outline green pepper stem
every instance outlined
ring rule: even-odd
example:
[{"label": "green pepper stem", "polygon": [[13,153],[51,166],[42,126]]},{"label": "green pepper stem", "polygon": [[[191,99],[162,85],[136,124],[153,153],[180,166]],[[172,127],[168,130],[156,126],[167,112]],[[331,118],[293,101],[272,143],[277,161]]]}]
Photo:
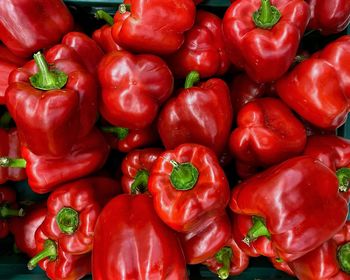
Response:
[{"label": "green pepper stem", "polygon": [[197,169],[193,164],[189,163],[177,163],[176,161],[172,160],[169,162],[173,165],[173,169],[170,175],[170,181],[173,187],[178,190],[189,190],[193,188],[197,182],[199,175],[199,173]]},{"label": "green pepper stem", "polygon": [[0,218],[18,217],[22,217],[26,214],[25,213],[23,208],[18,209],[14,209],[10,208],[6,205],[0,207]]},{"label": "green pepper stem", "polygon": [[14,168],[26,168],[26,160],[21,158],[14,158],[4,157],[0,157],[0,167],[5,167],[5,168],[9,167]]},{"label": "green pepper stem", "polygon": [[350,169],[348,168],[341,168],[336,171],[336,175],[338,179],[339,183],[339,191],[344,192],[345,192],[349,191],[350,185]]},{"label": "green pepper stem", "polygon": [[108,25],[112,26],[114,24],[114,20],[113,17],[103,10],[100,10],[96,11],[95,15],[96,19],[100,20],[104,20]]},{"label": "green pepper stem", "polygon": [[56,221],[62,233],[69,234],[73,234],[77,229],[79,225],[79,214],[75,209],[68,207],[63,207],[58,213],[56,217]]},{"label": "green pepper stem", "polygon": [[68,79],[68,75],[63,72],[59,71],[53,71],[49,70],[49,66],[44,56],[41,52],[37,52],[39,53],[34,54],[34,58],[35,62],[38,67],[39,71],[37,73],[30,77],[30,81],[32,86],[38,89],[43,90],[49,90],[60,89],[66,85]]},{"label": "green pepper stem", "polygon": [[217,262],[222,264],[222,267],[217,270],[218,277],[221,279],[227,279],[229,276],[230,268],[231,264],[231,260],[233,255],[232,249],[229,247],[223,247],[215,256]]},{"label": "green pepper stem", "polygon": [[350,242],[343,244],[338,250],[337,256],[340,266],[341,270],[348,274],[350,274]]},{"label": "green pepper stem", "polygon": [[131,192],[132,194],[143,193],[147,191],[148,190],[147,186],[148,184],[149,172],[146,170],[139,170],[136,175],[132,184],[131,185]]},{"label": "green pepper stem", "polygon": [[121,14],[123,14],[127,12],[131,12],[131,4],[120,4],[118,8],[118,12]]},{"label": "green pepper stem", "polygon": [[259,9],[253,13],[253,20],[256,26],[263,29],[269,29],[273,27],[279,21],[281,17],[281,13],[279,11],[276,7],[271,5],[270,0],[261,0],[261,5]]},{"label": "green pepper stem", "polygon": [[121,140],[125,139],[128,135],[129,134],[129,130],[128,128],[118,127],[101,127],[101,130],[104,132],[110,133],[117,136],[118,139]]},{"label": "green pepper stem", "polygon": [[7,111],[1,116],[0,121],[0,126],[1,128],[8,129],[10,125],[11,120],[12,118],[9,112]]},{"label": "green pepper stem", "polygon": [[250,246],[250,243],[260,237],[263,236],[270,238],[271,236],[266,226],[264,219],[260,217],[254,216],[252,217],[253,225],[248,232],[246,236],[243,240],[243,242]]},{"label": "green pepper stem", "polygon": [[57,247],[56,243],[52,240],[49,240],[49,239],[45,241],[44,245],[44,249],[41,251],[36,255],[28,262],[27,266],[29,270],[33,270],[37,265],[40,261],[46,258],[49,258],[50,261],[52,261],[56,260],[58,254],[57,251]]},{"label": "green pepper stem", "polygon": [[199,72],[195,71],[191,71],[186,77],[185,83],[184,87],[185,89],[193,87],[194,84],[200,81],[200,76]]}]

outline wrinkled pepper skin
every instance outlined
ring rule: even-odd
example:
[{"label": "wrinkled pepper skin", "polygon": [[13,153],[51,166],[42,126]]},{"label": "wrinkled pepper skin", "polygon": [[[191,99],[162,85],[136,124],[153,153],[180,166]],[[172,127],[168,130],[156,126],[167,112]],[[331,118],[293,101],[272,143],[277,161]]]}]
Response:
[{"label": "wrinkled pepper skin", "polygon": [[190,143],[195,143],[207,146],[213,150],[218,156],[225,150],[228,140],[232,124],[233,114],[228,85],[222,80],[217,78],[213,78],[188,88],[181,89],[177,95],[168,101],[162,109],[158,118],[158,131],[163,144],[168,149],[175,149],[179,144]]},{"label": "wrinkled pepper skin", "polygon": [[[305,1],[299,0],[274,0],[270,1],[264,0],[246,0],[233,2],[224,15],[222,28],[229,56],[233,64],[245,70],[250,78],[257,82],[267,82],[274,81],[281,77],[288,70],[292,63],[297,52],[300,41],[310,17],[310,13],[308,5]],[[269,2],[279,10],[281,16],[279,21],[264,29],[257,26],[252,18],[254,12],[258,10],[262,4]]]},{"label": "wrinkled pepper skin", "polygon": [[[300,280],[311,280],[315,279],[322,280],[345,280],[350,279],[349,254],[350,252],[349,245],[350,247],[350,221],[348,221],[344,227],[331,239],[323,244],[319,247],[306,255],[288,264]],[[348,244],[347,255],[344,255],[344,263],[346,263],[347,271],[343,270],[339,261],[339,250],[341,246],[347,244]]]},{"label": "wrinkled pepper skin", "polygon": [[229,143],[230,149],[235,158],[250,165],[261,166],[268,166],[279,163],[287,159],[302,153],[306,143],[306,132],[303,125],[286,105],[278,99],[265,97],[257,99],[246,104],[239,112],[237,116],[237,127],[232,132],[230,136]]},{"label": "wrinkled pepper skin", "polygon": [[350,96],[350,36],[343,36],[329,44],[322,50],[313,55],[310,59],[307,59],[298,64],[292,71],[275,83],[277,93],[286,104],[303,118],[312,124],[320,128],[327,129],[335,129],[345,123],[347,115],[349,111],[349,105],[347,100]]},{"label": "wrinkled pepper skin", "polygon": [[180,78],[185,78],[190,71],[194,70],[198,72],[202,78],[208,78],[214,76],[220,76],[226,73],[229,67],[230,63],[225,47],[221,31],[221,19],[214,14],[203,10],[198,10],[196,16],[196,20],[194,25],[190,30],[185,33],[185,41],[179,50],[167,58],[168,63],[173,72],[175,77]]},{"label": "wrinkled pepper skin", "polygon": [[32,257],[36,254],[36,250],[35,233],[44,220],[46,216],[47,212],[46,204],[44,203],[37,204],[31,205],[25,209],[26,213],[25,217],[19,218],[12,218],[9,223],[10,227],[10,231],[13,233],[16,247],[22,252],[26,254],[27,256]]},{"label": "wrinkled pepper skin", "polygon": [[0,40],[15,54],[22,57],[26,57],[31,56],[34,52],[50,47],[58,42],[62,38],[64,34],[72,30],[74,25],[73,18],[68,9],[65,5],[62,0],[51,0],[53,1],[39,0],[26,1],[20,0],[3,0],[0,9]]},{"label": "wrinkled pepper skin", "polygon": [[76,144],[74,144],[71,150],[66,154],[59,156],[42,155],[42,156],[32,153],[26,146],[22,146],[21,153],[26,162],[26,173],[28,177],[28,183],[33,191],[40,194],[50,192],[55,189],[58,185],[87,175],[98,170],[103,166],[107,159],[110,149],[103,135],[96,129],[93,129],[90,134],[83,138]]},{"label": "wrinkled pepper skin", "polygon": [[221,215],[217,215],[206,221],[193,231],[186,233],[178,233],[185,256],[187,264],[198,264],[204,262],[213,256],[227,243],[231,236],[231,226],[229,218],[227,213],[223,212]]},{"label": "wrinkled pepper skin", "polygon": [[38,155],[61,155],[71,151],[73,145],[75,144],[82,138],[89,134],[97,119],[97,83],[91,74],[87,72],[83,66],[73,61],[61,59],[54,61],[48,60],[52,68],[59,70],[67,74],[68,78],[65,86],[61,89],[45,90],[35,89],[29,81],[31,76],[39,71],[33,59],[24,66],[12,72],[9,78],[9,86],[6,92],[6,104],[11,115],[16,123],[22,145],[25,145],[32,152]]},{"label": "wrinkled pepper skin", "polygon": [[142,193],[147,190],[148,181],[149,175],[154,163],[163,151],[162,149],[158,148],[147,148],[145,149],[133,150],[124,157],[121,167],[123,175],[121,179],[121,185],[124,193],[134,194],[138,193]]},{"label": "wrinkled pepper skin", "polygon": [[[145,194],[136,195],[122,194],[111,200],[103,209],[98,219],[95,230],[94,247],[92,255],[92,277],[97,280],[114,279],[140,279],[144,280],[153,279],[187,279],[187,273],[185,260],[180,243],[175,233],[164,224],[159,218],[154,210],[151,198]],[[119,218],[115,219],[116,212]]]},{"label": "wrinkled pepper skin", "polygon": [[311,17],[308,26],[309,29],[315,29],[320,31],[324,35],[328,35],[338,33],[342,31],[346,28],[350,21],[350,2],[346,0],[335,0],[331,1],[315,0],[306,0],[309,4],[311,11]]},{"label": "wrinkled pepper skin", "polygon": [[125,9],[119,8],[114,17],[114,24],[112,28],[112,35],[116,43],[125,49],[138,53],[149,53],[159,55],[165,55],[173,53],[180,48],[184,41],[184,32],[188,30],[193,26],[195,19],[196,8],[192,0],[185,0],[179,1],[173,0],[169,0],[165,2],[161,0],[125,0],[123,4],[130,5],[130,12]]},{"label": "wrinkled pepper skin", "polygon": [[204,146],[196,144],[182,144],[173,150],[169,150],[160,155],[154,164],[150,174],[148,186],[149,191],[153,197],[154,205],[155,210],[160,218],[170,227],[176,231],[186,233],[195,230],[216,215],[221,215],[225,210],[228,203],[230,190],[226,176],[218,161],[213,151]]},{"label": "wrinkled pepper skin", "polygon": [[99,64],[98,75],[102,90],[100,108],[101,115],[111,124],[120,127],[132,129],[143,129],[151,125],[158,113],[159,107],[172,95],[174,81],[172,73],[164,61],[159,57],[152,55],[134,55],[126,51],[115,51],[106,55]]},{"label": "wrinkled pepper skin", "polygon": [[[288,262],[296,259],[315,249],[339,231],[345,223],[348,215],[348,207],[347,202],[338,191],[338,179],[334,172],[318,160],[308,156],[302,156],[293,158],[260,173],[237,185],[233,189],[229,206],[235,213],[262,218],[266,231],[264,235],[270,237],[276,257]],[[247,236],[247,243],[258,237],[252,232]]]},{"label": "wrinkled pepper skin", "polygon": [[[9,130],[7,130],[0,128],[0,157],[18,158],[21,156],[20,151],[20,143],[17,129],[13,128]],[[12,168],[0,167],[0,185],[8,181],[21,181],[26,179],[26,173],[24,169],[20,168]]]}]

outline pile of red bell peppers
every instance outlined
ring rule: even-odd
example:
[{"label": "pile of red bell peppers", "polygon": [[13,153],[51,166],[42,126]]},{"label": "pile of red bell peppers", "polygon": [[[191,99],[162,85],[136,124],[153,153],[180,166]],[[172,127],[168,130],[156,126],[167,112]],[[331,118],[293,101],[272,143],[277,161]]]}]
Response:
[{"label": "pile of red bell peppers", "polygon": [[[96,12],[93,26],[88,29],[62,0],[2,0],[0,7],[0,226],[0,237],[14,242],[15,249],[28,256],[28,270],[40,266],[49,278],[57,280],[80,279],[89,274],[96,280],[133,279],[152,279],[181,280],[190,278],[193,265],[205,266],[222,280],[243,273],[249,266],[250,258],[267,257],[274,267],[302,280],[350,279],[350,221],[347,221],[350,197],[350,141],[335,133],[345,123],[350,110],[350,35],[344,35],[350,20],[350,0],[234,0],[220,13],[214,13],[204,1],[184,0],[124,0],[112,15],[102,10]],[[25,180],[34,193],[47,195],[47,199],[38,203],[16,199],[15,183]],[[306,42],[311,35],[319,41],[316,48],[309,48]]]}]

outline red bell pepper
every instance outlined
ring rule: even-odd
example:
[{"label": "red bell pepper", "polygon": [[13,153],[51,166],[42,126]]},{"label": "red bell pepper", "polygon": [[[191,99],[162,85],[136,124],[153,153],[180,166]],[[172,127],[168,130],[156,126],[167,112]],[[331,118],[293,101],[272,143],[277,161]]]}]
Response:
[{"label": "red bell pepper", "polygon": [[102,94],[100,107],[100,111],[103,117],[110,123],[116,126],[132,129],[143,129],[151,125],[157,116],[160,105],[168,99],[172,93],[174,84],[172,73],[164,61],[159,57],[152,55],[134,55],[126,51],[115,51],[106,55],[99,64],[98,73],[99,80],[102,88]]},{"label": "red bell pepper", "polygon": [[25,58],[20,57],[11,52],[6,46],[0,43],[0,59],[1,61],[5,61],[20,67],[20,66],[24,65],[27,61],[27,59]]},{"label": "red bell pepper", "polygon": [[300,280],[311,280],[315,279],[322,280],[345,280],[350,279],[350,221],[348,221],[344,227],[331,239],[324,243],[319,247],[306,255],[288,264]]},{"label": "red bell pepper", "polygon": [[11,73],[9,80],[9,86],[6,92],[6,104],[11,115],[16,123],[21,141],[26,146],[34,153],[38,155],[46,155],[48,154],[57,156],[70,152],[73,145],[82,138],[89,134],[97,119],[97,85],[95,79],[79,64],[69,60],[62,59],[54,61],[49,60],[50,68],[42,54],[36,53],[34,61],[29,62],[23,67]]},{"label": "red bell pepper", "polygon": [[221,213],[223,214],[218,215],[206,220],[204,224],[199,225],[195,230],[185,233],[178,233],[185,256],[187,264],[198,264],[204,262],[216,254],[220,249],[226,245],[231,236],[231,226],[229,218],[226,212]]},{"label": "red bell pepper", "polygon": [[220,166],[216,156],[213,151],[201,145],[195,144],[182,144],[173,150],[169,150],[160,155],[154,164],[149,177],[148,189],[153,197],[154,207],[158,215],[168,226],[177,231],[182,232],[188,232],[193,231],[216,215],[222,215],[228,203],[230,189],[224,172]]},{"label": "red bell pepper", "polygon": [[228,53],[232,63],[246,71],[250,78],[257,82],[268,82],[276,80],[286,73],[293,61],[298,49],[300,41],[310,17],[310,13],[308,5],[304,0],[245,0],[233,2],[226,12],[223,19],[223,32],[226,43]]},{"label": "red bell pepper", "polygon": [[315,249],[338,232],[345,223],[348,213],[348,207],[347,202],[338,191],[339,185],[338,179],[334,172],[318,160],[308,156],[300,156],[288,160],[252,177],[233,188],[230,204],[230,209],[236,213],[254,217],[254,224],[244,239],[248,245],[261,236],[265,236],[271,239],[273,249],[277,257],[288,262],[292,261]]},{"label": "red bell pepper", "polygon": [[218,156],[223,152],[226,147],[232,123],[233,115],[229,92],[229,88],[223,80],[216,78],[210,79],[195,86],[193,84],[199,81],[199,76],[198,72],[194,71],[188,74],[185,84],[185,88],[180,91],[177,96],[169,100],[162,109],[158,118],[158,130],[164,146],[168,149],[172,149],[183,143],[195,143],[207,146],[213,150]]},{"label": "red bell pepper", "polygon": [[350,36],[343,36],[329,44],[321,51],[315,54],[309,59],[307,59],[298,64],[291,72],[275,83],[277,93],[285,103],[307,121],[316,126],[325,129],[335,129],[345,123],[347,115],[349,111],[349,105],[347,100],[350,96]]},{"label": "red bell pepper", "polygon": [[181,2],[174,0],[169,0],[165,2],[161,0],[152,0],[148,1],[140,0],[124,0],[124,4],[121,4],[114,17],[115,23],[112,28],[112,35],[117,44],[126,49],[134,52],[143,53],[150,53],[160,55],[172,54],[180,48],[184,41],[184,32],[188,30],[193,26],[195,18],[196,8],[192,0],[182,0]]},{"label": "red bell pepper", "polygon": [[189,72],[193,70],[198,72],[202,78],[208,78],[214,76],[222,75],[226,73],[229,67],[230,63],[225,47],[221,31],[221,19],[217,16],[209,12],[203,10],[199,10],[196,15],[196,20],[194,25],[190,30],[185,33],[185,39],[184,43],[178,51],[167,58],[168,63],[173,72],[175,77],[180,78],[185,78]]},{"label": "red bell pepper", "polygon": [[20,216],[24,216],[24,209],[22,208],[16,209],[18,208],[16,204],[16,193],[12,188],[5,186],[0,186],[0,238],[2,238],[6,237],[9,233],[9,225],[7,220],[5,219],[12,217]]},{"label": "red bell pepper", "polygon": [[5,104],[6,100],[5,97],[5,92],[8,86],[8,79],[11,72],[17,68],[17,65],[14,64],[6,61],[0,60],[0,103],[1,105]]},{"label": "red bell pepper", "polygon": [[13,232],[16,247],[22,252],[26,254],[30,257],[36,256],[36,250],[35,233],[44,220],[47,212],[46,204],[42,203],[40,204],[35,204],[30,206],[26,208],[26,215],[22,218],[12,218],[9,222],[10,230],[12,234]]},{"label": "red bell pepper", "polygon": [[68,9],[65,5],[62,0],[50,0],[52,1],[40,0],[25,1],[17,0],[2,0],[0,8],[0,40],[15,54],[22,57],[27,57],[44,48],[50,47],[56,43],[62,38],[64,34],[72,30],[74,25],[73,18]]},{"label": "red bell pepper", "polygon": [[163,151],[162,149],[158,148],[148,148],[141,150],[134,150],[127,154],[124,158],[121,166],[123,175],[121,179],[121,184],[124,193],[136,194],[137,193],[143,193],[148,190],[148,180],[150,171],[154,163]]},{"label": "red bell pepper", "polygon": [[230,149],[235,158],[250,165],[261,166],[269,166],[283,161],[294,156],[301,154],[306,144],[306,132],[303,125],[286,105],[278,99],[265,97],[257,99],[246,104],[239,112],[237,118],[237,127],[232,131],[229,141]]},{"label": "red bell pepper", "polygon": [[122,50],[122,49],[114,40],[112,36],[112,27],[114,23],[114,20],[112,16],[111,16],[106,12],[102,10],[98,10],[95,14],[95,17],[100,20],[104,20],[107,24],[104,25],[100,28],[94,31],[92,35],[92,39],[96,41],[103,50],[106,53],[111,52],[115,50]]},{"label": "red bell pepper", "polygon": [[308,26],[309,29],[315,29],[320,31],[322,35],[327,35],[341,32],[347,27],[350,21],[350,2],[346,0],[334,0],[330,1],[316,0],[306,0],[309,4],[311,11],[311,17]]},{"label": "red bell pepper", "polygon": [[289,263],[284,262],[284,261],[274,257],[275,258],[270,258],[270,260],[275,269],[282,271],[290,275],[295,276],[294,272],[291,269],[288,264]]},{"label": "red bell pepper", "polygon": [[[92,277],[97,280],[116,279],[187,279],[187,273],[185,260],[180,243],[175,233],[164,224],[159,218],[154,210],[151,198],[145,194],[134,195],[122,194],[110,201],[104,208],[99,217],[95,228],[94,249],[92,253]],[[114,219],[117,212],[118,219]]]}]

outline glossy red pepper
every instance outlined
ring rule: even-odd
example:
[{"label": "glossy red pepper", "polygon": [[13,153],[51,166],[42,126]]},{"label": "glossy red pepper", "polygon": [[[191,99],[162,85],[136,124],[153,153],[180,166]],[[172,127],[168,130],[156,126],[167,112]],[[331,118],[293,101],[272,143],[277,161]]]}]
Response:
[{"label": "glossy red pepper", "polygon": [[249,231],[244,240],[248,245],[260,236],[265,236],[271,239],[273,249],[277,257],[288,262],[296,259],[315,249],[339,231],[346,221],[348,213],[348,207],[347,202],[338,191],[339,185],[338,179],[335,173],[321,162],[309,156],[300,156],[288,160],[254,176],[234,187],[231,198],[230,207],[235,213],[247,215],[252,217],[254,224]]},{"label": "glossy red pepper", "polygon": [[5,93],[8,86],[8,79],[11,72],[17,68],[17,65],[14,64],[6,61],[0,60],[0,104],[3,105],[4,105],[6,101],[5,97]]},{"label": "glossy red pepper", "polygon": [[115,23],[112,28],[112,35],[117,44],[126,49],[134,52],[143,53],[150,53],[160,55],[164,55],[172,53],[178,50],[184,42],[184,32],[188,30],[193,26],[195,19],[196,8],[192,0],[182,0],[181,2],[174,0],[169,0],[165,2],[161,0],[152,0],[148,1],[142,0],[125,0],[123,4],[119,6],[119,10],[115,14],[114,19]]},{"label": "glossy red pepper", "polygon": [[3,0],[0,7],[0,40],[14,53],[19,56],[26,57],[30,56],[34,53],[44,48],[50,47],[56,43],[62,38],[64,34],[72,30],[74,25],[73,18],[68,9],[65,5],[62,0],[51,0],[53,1],[39,0],[26,1],[18,0]]},{"label": "glossy red pepper", "polygon": [[0,186],[0,238],[2,238],[6,237],[9,233],[9,225],[7,219],[7,218],[19,216],[24,216],[24,212],[23,208],[16,209],[18,208],[16,202],[16,192],[11,187],[5,186]]},{"label": "glossy red pepper", "polygon": [[301,154],[306,144],[306,132],[303,124],[299,121],[288,107],[281,101],[275,98],[260,98],[250,102],[242,107],[237,116],[237,127],[232,131],[229,141],[230,149],[235,158],[250,165],[261,166],[267,166],[276,164],[294,156]]},{"label": "glossy red pepper", "polygon": [[115,51],[108,54],[104,57],[99,65],[98,75],[102,90],[102,94],[100,106],[100,111],[103,117],[110,123],[116,126],[132,129],[143,129],[151,125],[157,116],[160,105],[166,101],[172,93],[174,84],[172,73],[164,61],[159,57],[152,55],[134,55],[126,51]]},{"label": "glossy red pepper", "polygon": [[195,143],[207,146],[213,150],[218,156],[223,152],[226,147],[231,128],[233,116],[232,107],[229,94],[229,89],[227,85],[223,80],[216,78],[210,79],[197,85],[193,85],[200,80],[198,72],[194,71],[188,74],[185,84],[185,88],[180,90],[177,96],[169,100],[162,109],[158,118],[158,129],[163,145],[168,149],[172,149],[183,143]]},{"label": "glossy red pepper", "polygon": [[298,49],[300,41],[310,17],[310,13],[308,5],[304,0],[245,0],[233,2],[226,12],[223,19],[223,32],[229,56],[233,64],[244,69],[252,80],[259,82],[269,82],[277,79],[287,72],[293,61]]},{"label": "glossy red pepper", "polygon": [[[349,108],[348,99],[350,96],[350,36],[343,36],[329,44],[322,50],[313,55],[310,59],[307,59],[298,64],[292,71],[275,83],[277,93],[286,104],[303,118],[315,126],[325,129],[335,129],[345,123]],[[331,96],[328,92],[332,92]]]},{"label": "glossy red pepper", "polygon": [[136,194],[137,193],[143,193],[147,190],[149,174],[152,168],[154,163],[163,151],[162,149],[158,148],[147,148],[140,150],[134,150],[127,154],[124,158],[121,166],[123,175],[121,179],[121,184],[124,193]]},{"label": "glossy red pepper", "polygon": [[35,233],[44,220],[47,213],[46,203],[41,203],[39,204],[34,204],[27,207],[25,211],[26,215],[21,218],[12,218],[9,223],[11,233],[13,233],[16,247],[22,252],[31,257],[35,256],[36,250]]},{"label": "glossy red pepper", "polygon": [[346,28],[350,21],[350,2],[346,0],[335,0],[331,1],[315,0],[306,0],[309,4],[311,11],[311,17],[308,26],[309,29],[315,29],[320,30],[321,34],[326,35],[338,33],[342,31]]},{"label": "glossy red pepper", "polygon": [[225,47],[221,31],[221,19],[214,14],[203,10],[198,10],[196,16],[196,20],[194,25],[190,30],[185,33],[185,41],[179,50],[167,58],[168,63],[173,72],[175,77],[180,78],[185,78],[190,71],[197,71],[202,78],[208,78],[214,76],[222,75],[226,73],[229,67],[230,63]]},{"label": "glossy red pepper", "polygon": [[155,162],[151,171],[148,183],[148,189],[153,197],[154,207],[159,217],[170,227],[179,232],[188,232],[193,231],[216,215],[222,215],[228,203],[230,190],[227,179],[224,172],[220,166],[218,160],[213,151],[204,146],[196,144],[182,144],[173,150],[169,150],[160,155]]},{"label": "glossy red pepper", "polygon": [[4,61],[20,66],[24,65],[27,61],[27,59],[25,58],[20,57],[11,52],[6,46],[1,43],[0,44],[0,60],[3,61]]},{"label": "glossy red pepper", "polygon": [[[122,194],[110,201],[103,209],[98,219],[95,230],[94,247],[92,254],[92,277],[97,280],[114,279],[187,279],[186,262],[178,239],[175,232],[168,228],[159,218],[154,210],[151,198],[145,194],[134,195]],[[119,219],[114,219],[117,213]]]},{"label": "glossy red pepper", "polygon": [[274,257],[272,258],[270,258],[270,260],[275,269],[282,271],[290,275],[295,276],[294,272],[292,271],[287,262],[284,262],[284,261]]},{"label": "glossy red pepper", "polygon": [[306,255],[288,264],[300,280],[311,280],[315,279],[322,280],[345,280],[350,279],[350,221],[348,221],[344,227],[331,239],[323,244],[319,247]]},{"label": "glossy red pepper", "polygon": [[11,115],[16,123],[22,144],[26,146],[34,153],[38,155],[61,155],[71,151],[73,145],[82,138],[89,134],[97,119],[97,85],[95,79],[79,64],[70,60],[58,59],[60,60],[46,62],[44,56],[39,53],[35,55],[35,63],[33,60],[29,62],[23,67],[11,73],[9,80],[9,86],[6,92],[6,104]]}]

